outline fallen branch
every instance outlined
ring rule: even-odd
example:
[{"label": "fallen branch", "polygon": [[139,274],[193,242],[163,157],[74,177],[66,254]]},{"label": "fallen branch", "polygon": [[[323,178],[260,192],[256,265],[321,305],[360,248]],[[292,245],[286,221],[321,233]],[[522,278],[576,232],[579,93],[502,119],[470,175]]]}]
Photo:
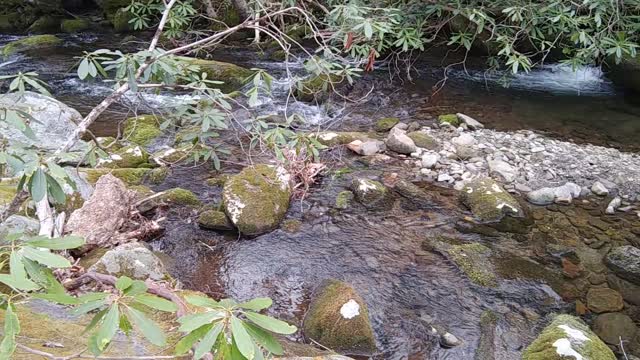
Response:
[{"label": "fallen branch", "polygon": [[62,360],[85,359],[114,360],[145,360],[168,359],[175,359],[184,358],[185,356],[162,355],[144,356],[104,356],[82,355],[86,350],[83,350],[77,353],[71,355],[65,356],[59,356],[46,352],[31,348],[27,346],[17,343],[16,347],[26,352],[36,355],[44,357],[51,360]]}]

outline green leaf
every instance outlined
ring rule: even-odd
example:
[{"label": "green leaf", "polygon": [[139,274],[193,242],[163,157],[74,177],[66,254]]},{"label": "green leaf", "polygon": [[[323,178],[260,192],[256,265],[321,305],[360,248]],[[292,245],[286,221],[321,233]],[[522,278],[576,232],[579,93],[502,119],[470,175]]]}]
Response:
[{"label": "green leaf", "polygon": [[119,327],[119,310],[117,304],[112,304],[109,310],[104,317],[100,326],[97,331],[96,336],[96,344],[99,350],[103,351],[111,341],[115,335]]},{"label": "green leaf", "polygon": [[66,195],[64,191],[60,185],[57,180],[56,180],[48,174],[45,174],[47,181],[47,191],[50,197],[53,201],[52,202],[56,204],[64,204],[66,199]]},{"label": "green leaf", "polygon": [[39,286],[32,282],[26,282],[18,280],[9,275],[5,274],[0,274],[0,281],[10,287],[17,290],[30,291],[38,290]]},{"label": "green leaf", "polygon": [[254,345],[251,338],[244,327],[241,320],[234,316],[232,316],[230,321],[231,327],[231,331],[235,342],[240,353],[248,359],[252,359],[254,356]]},{"label": "green leaf", "polygon": [[64,268],[71,267],[70,262],[62,256],[51,253],[47,250],[40,250],[27,246],[23,246],[22,250],[25,257],[46,266],[53,268]]},{"label": "green leaf", "polygon": [[4,337],[0,345],[0,359],[5,360],[9,360],[11,359],[16,347],[15,337],[20,331],[20,325],[19,320],[17,316],[13,311],[13,307],[9,304],[5,312],[4,327]]},{"label": "green leaf", "polygon": [[77,236],[67,236],[59,238],[50,238],[42,236],[42,237],[38,236],[26,241],[26,243],[33,247],[45,248],[53,250],[61,250],[74,249],[79,247],[85,244],[85,240],[81,237]]},{"label": "green leaf", "polygon": [[256,313],[249,311],[245,312],[245,314],[248,319],[257,325],[267,330],[280,334],[284,334],[286,335],[295,333],[297,331],[297,327],[290,325],[283,321],[267,316]]},{"label": "green leaf", "polygon": [[139,303],[158,310],[168,312],[174,312],[178,310],[177,306],[174,302],[166,300],[156,296],[148,294],[140,294],[135,296],[134,295],[134,300]]},{"label": "green leaf", "polygon": [[132,324],[130,322],[125,314],[121,314],[120,316],[119,325],[119,329],[125,333],[128,336],[133,328]]},{"label": "green leaf", "polygon": [[148,289],[148,288],[144,282],[140,280],[134,280],[130,286],[123,292],[125,295],[132,296],[136,296],[134,295],[145,293]]},{"label": "green leaf", "polygon": [[194,351],[194,359],[198,360],[202,358],[205,354],[209,352],[214,345],[223,328],[223,323],[218,323],[211,328],[200,342]]},{"label": "green leaf", "polygon": [[116,281],[115,286],[118,290],[123,291],[130,287],[132,285],[133,281],[132,279],[126,276],[120,276]]},{"label": "green leaf", "polygon": [[101,306],[107,305],[107,299],[97,299],[99,300],[94,300],[88,301],[79,306],[73,310],[73,314],[76,315],[81,315],[97,309],[103,307]]},{"label": "green leaf", "polygon": [[62,293],[46,293],[42,294],[33,294],[32,296],[35,298],[66,305],[75,305],[79,303],[78,299],[72,296]]},{"label": "green leaf", "polygon": [[129,306],[126,310],[129,314],[129,318],[138,330],[153,344],[157,346],[164,346],[166,343],[166,337],[164,333],[157,324],[145,316],[142,312],[135,309]]},{"label": "green leaf", "polygon": [[251,310],[258,311],[268,308],[272,305],[272,299],[268,298],[256,298],[247,302],[238,304],[238,307],[245,309]]},{"label": "green leaf", "polygon": [[44,171],[39,167],[32,176],[30,183],[29,190],[34,201],[38,202],[44,198],[47,192],[47,184],[46,177]]},{"label": "green leaf", "polygon": [[78,77],[82,80],[86,79],[89,73],[89,62],[87,58],[84,58],[80,63],[77,72],[78,73]]},{"label": "green leaf", "polygon": [[202,326],[219,320],[224,318],[224,313],[220,312],[212,311],[204,313],[192,314],[184,316],[179,318],[178,321],[181,325],[179,328],[179,331],[188,333]]},{"label": "green leaf", "polygon": [[243,324],[249,334],[253,339],[256,342],[272,354],[277,355],[283,355],[284,351],[282,347],[278,342],[271,334],[259,327],[253,324],[245,322]]},{"label": "green leaf", "polygon": [[194,343],[203,337],[213,326],[213,324],[202,325],[200,328],[194,330],[180,340],[176,345],[175,350],[175,354],[178,356],[183,355],[190,351]]},{"label": "green leaf", "polygon": [[96,314],[92,319],[85,329],[84,329],[82,334],[85,334],[92,330],[103,318],[106,314],[109,309],[107,308],[106,308]]},{"label": "green leaf", "polygon": [[191,304],[197,306],[212,308],[219,308],[220,304],[214,300],[207,297],[200,296],[196,295],[186,295],[185,298],[186,301]]}]

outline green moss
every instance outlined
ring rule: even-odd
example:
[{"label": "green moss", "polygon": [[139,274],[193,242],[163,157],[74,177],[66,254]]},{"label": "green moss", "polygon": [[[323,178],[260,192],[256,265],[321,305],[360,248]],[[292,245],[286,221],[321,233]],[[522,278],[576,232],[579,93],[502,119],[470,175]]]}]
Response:
[{"label": "green moss", "polygon": [[581,331],[590,341],[571,341],[572,349],[582,355],[583,359],[615,360],[616,358],[611,349],[592,332],[587,325],[577,318],[572,316],[563,314],[556,317],[528,347],[524,351],[522,355],[522,360],[562,360],[568,358],[557,354],[557,348],[552,345],[559,339],[572,339],[570,335],[560,326],[568,326],[573,329]]},{"label": "green moss", "polygon": [[515,217],[523,217],[524,213],[518,201],[491,178],[478,178],[466,184],[465,188],[461,192],[463,202],[471,211],[478,220],[485,223],[490,222],[497,222],[503,219],[507,215]]},{"label": "green moss", "polygon": [[178,205],[191,206],[195,206],[202,205],[200,201],[197,197],[192,191],[180,188],[174,188],[165,191],[165,194],[160,198],[169,202]]},{"label": "green moss", "polygon": [[225,184],[223,190],[223,202],[226,212],[241,233],[248,235],[258,235],[275,229],[282,220],[289,206],[291,191],[288,181],[288,176],[275,167],[260,164],[252,167],[247,167],[238,174],[231,177]]},{"label": "green moss", "polygon": [[149,183],[157,185],[161,184],[166,178],[169,174],[170,171],[168,167],[160,167],[158,168],[152,169],[148,174],[147,179]]},{"label": "green moss", "polygon": [[315,75],[303,80],[299,81],[296,85],[297,96],[298,100],[304,101],[306,102],[321,101],[325,100],[330,92],[344,80],[341,76],[321,74],[319,75]]},{"label": "green moss", "polygon": [[74,211],[82,207],[85,202],[80,193],[75,192],[72,194],[67,194],[66,199],[64,204],[59,204],[55,205],[55,208],[59,213],[64,211],[66,214],[70,215]]},{"label": "green moss", "polygon": [[354,197],[354,195],[351,191],[345,190],[346,191],[342,191],[336,196],[335,203],[335,208],[340,209],[345,209],[349,208]]},{"label": "green moss", "polygon": [[206,180],[206,184],[209,186],[224,186],[224,184],[228,181],[231,176],[228,174],[220,174],[220,175],[210,178]]},{"label": "green moss", "polygon": [[61,22],[61,28],[62,32],[69,33],[74,33],[81,32],[88,29],[90,27],[90,23],[84,19],[66,19]]},{"label": "green moss", "polygon": [[376,135],[363,132],[325,132],[317,134],[316,139],[323,145],[328,146],[345,145],[350,143],[356,140],[366,141],[376,137],[374,136]]},{"label": "green moss", "polygon": [[294,219],[288,219],[283,221],[281,227],[285,232],[290,233],[295,233],[299,232],[302,226],[302,224],[300,220]]},{"label": "green moss", "polygon": [[49,15],[44,15],[39,18],[29,27],[28,31],[31,33],[42,33],[57,32],[60,28],[61,24],[59,19]]},{"label": "green moss", "polygon": [[220,85],[213,85],[225,92],[232,92],[241,88],[254,73],[254,71],[234,64],[211,60],[185,57],[179,57],[190,64],[199,66],[201,71],[207,73],[207,79],[212,80],[225,82]]},{"label": "green moss", "polygon": [[386,132],[392,129],[395,125],[399,123],[401,121],[397,118],[383,118],[379,120],[378,120],[375,125],[375,130],[379,132]]},{"label": "green moss", "polygon": [[233,230],[234,226],[224,212],[220,211],[210,210],[206,210],[200,214],[197,221],[199,226],[206,229],[228,231]]},{"label": "green moss", "polygon": [[456,114],[444,114],[438,116],[438,120],[440,124],[447,124],[451,125],[455,127],[459,126],[460,124],[461,123]]},{"label": "green moss", "polygon": [[12,55],[19,52],[29,51],[38,49],[42,49],[52,47],[62,44],[62,40],[53,35],[35,35],[14,41],[9,43],[3,47],[2,52],[5,57]]},{"label": "green moss", "polygon": [[13,199],[15,197],[17,185],[13,184],[6,184],[2,183],[4,184],[0,184],[0,207],[8,205]]},{"label": "green moss", "polygon": [[127,119],[124,125],[124,139],[132,143],[143,146],[149,144],[162,133],[160,129],[160,121],[156,116],[150,115],[144,115]]},{"label": "green moss", "polygon": [[126,168],[120,169],[85,169],[81,171],[86,175],[86,179],[90,184],[94,185],[102,175],[104,175],[108,173],[123,181],[127,185],[138,185],[142,184],[147,176],[153,170],[149,169],[139,168],[130,169]]},{"label": "green moss", "polygon": [[451,258],[458,266],[469,278],[470,280],[479,285],[487,287],[493,287],[497,286],[497,280],[488,260],[490,249],[479,243],[469,243],[471,244],[455,245],[447,250]]},{"label": "green moss", "polygon": [[384,185],[377,181],[368,179],[357,178],[352,180],[351,188],[357,200],[366,207],[371,208],[386,204],[389,194],[388,190]]},{"label": "green moss", "polygon": [[101,163],[100,167],[109,168],[136,168],[148,163],[149,157],[149,153],[138,145],[128,146],[120,148],[112,155],[110,160]]},{"label": "green moss", "polygon": [[[305,335],[321,344],[338,352],[367,355],[376,352],[375,340],[369,318],[368,308],[365,302],[355,291],[352,287],[345,283],[337,280],[325,280],[314,293],[314,298],[305,317],[303,326]],[[349,319],[342,316],[339,309],[352,299],[359,305],[359,314]]]},{"label": "green moss", "polygon": [[422,148],[430,150],[435,150],[439,148],[439,145],[436,139],[426,133],[419,131],[415,131],[407,134],[407,136],[413,140],[416,146]]}]

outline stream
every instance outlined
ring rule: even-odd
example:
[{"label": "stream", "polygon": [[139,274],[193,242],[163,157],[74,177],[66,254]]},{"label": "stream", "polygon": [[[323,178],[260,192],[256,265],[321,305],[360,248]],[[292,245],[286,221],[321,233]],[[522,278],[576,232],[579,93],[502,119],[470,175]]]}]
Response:
[{"label": "stream", "polygon": [[[165,234],[151,242],[152,249],[162,254],[174,277],[187,288],[202,291],[217,298],[224,296],[244,300],[265,295],[275,300],[269,314],[300,326],[315,286],[328,277],[349,282],[367,302],[379,350],[374,359],[425,359],[450,360],[487,358],[478,350],[480,342],[490,343],[496,360],[516,359],[542,328],[546,316],[554,312],[575,312],[571,291],[584,291],[585,285],[564,277],[556,259],[540,250],[540,234],[549,226],[555,230],[543,232],[555,243],[583,249],[577,253],[597,257],[602,251],[569,241],[584,228],[574,230],[571,220],[591,218],[592,207],[577,205],[561,210],[534,208],[536,222],[530,232],[484,235],[460,230],[456,220],[471,215],[459,202],[454,190],[418,183],[431,197],[420,204],[399,196],[391,209],[368,211],[358,204],[342,212],[333,208],[336,195],[349,186],[351,176],[384,177],[394,173],[411,178],[411,167],[399,160],[381,165],[366,165],[345,151],[332,152],[329,170],[304,200],[293,200],[286,219],[299,221],[294,229],[284,228],[253,238],[204,230],[197,227],[191,213],[170,212]],[[351,91],[355,96],[375,87],[368,101],[354,104],[334,102],[318,106],[300,103],[291,104],[287,111],[303,114],[309,128],[331,128],[335,130],[368,130],[379,117],[395,116],[405,121],[430,121],[439,114],[464,112],[496,130],[528,129],[562,139],[614,147],[629,151],[639,151],[640,105],[634,103],[607,81],[598,68],[584,68],[575,73],[560,65],[548,65],[539,70],[516,77],[507,89],[498,84],[501,76],[472,69],[449,69],[445,86],[432,92],[445,73],[439,59],[424,58],[415,63],[416,73],[412,82],[390,84],[386,67],[369,76]],[[65,46],[48,53],[6,59],[0,72],[35,71],[50,85],[54,97],[85,114],[111,90],[109,83],[79,81],[73,72],[74,56],[87,49],[123,47],[115,34],[64,36]],[[481,287],[468,279],[450,259],[433,249],[433,240],[450,237],[461,243],[478,242],[492,249],[493,267],[499,278],[496,288]],[[137,113],[147,113],[182,99],[178,96],[148,93],[130,96],[104,113],[92,129],[97,136],[116,135],[118,122]],[[216,173],[208,166],[175,168],[164,183],[152,189],[157,191],[179,186],[193,191],[205,203],[219,203],[221,190],[204,183]],[[222,49],[219,58],[248,67],[260,67],[282,80],[287,67],[295,73],[301,70],[300,60],[289,64],[257,59],[250,50]],[[276,81],[273,100],[265,99],[256,111],[260,114],[280,113],[285,109],[284,84]],[[455,348],[441,347],[437,336],[430,333],[430,324],[439,324],[464,342]],[[479,319],[487,310],[500,316],[495,328],[488,332]],[[623,232],[638,221],[626,218],[611,225]],[[0,46],[18,37],[0,35]],[[231,174],[240,169],[232,164],[222,170]],[[135,49],[135,42],[126,44],[123,49]],[[291,340],[303,341],[301,335]]]}]

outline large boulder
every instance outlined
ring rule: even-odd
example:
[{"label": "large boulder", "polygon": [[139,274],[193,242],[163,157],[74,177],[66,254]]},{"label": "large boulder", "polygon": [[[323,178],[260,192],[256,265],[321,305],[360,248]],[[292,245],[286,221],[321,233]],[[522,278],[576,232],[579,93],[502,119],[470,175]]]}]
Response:
[{"label": "large boulder", "polygon": [[222,198],[225,211],[233,223],[243,235],[257,235],[274,230],[282,220],[288,208],[292,191],[289,183],[290,175],[282,168],[262,164],[246,168],[239,173],[229,178],[223,188]]},{"label": "large boulder", "polygon": [[564,360],[568,359],[599,360],[616,360],[615,356],[609,347],[589,329],[590,328],[578,318],[568,315],[563,314],[556,317],[528,347],[524,351],[522,355],[522,360]]},{"label": "large boulder", "polygon": [[369,318],[367,305],[351,286],[341,281],[335,280],[325,280],[315,291],[308,311],[305,317],[303,326],[306,337],[336,351],[357,355],[370,355],[376,351],[375,339]]},{"label": "large boulder", "polygon": [[9,234],[19,232],[24,234],[28,236],[33,236],[38,235],[38,233],[40,226],[39,222],[35,219],[26,217],[21,215],[10,215],[5,221],[0,224],[0,243],[2,243],[4,238]]},{"label": "large boulder", "polygon": [[598,315],[594,321],[593,326],[594,332],[605,342],[612,345],[619,345],[621,341],[627,342],[633,339],[638,332],[638,327],[631,318],[627,315],[620,313],[612,312],[614,313],[607,313]]},{"label": "large boulder", "polygon": [[54,47],[62,44],[62,40],[53,35],[34,35],[11,42],[5,45],[2,49],[2,53],[4,57],[7,57],[20,52],[24,52],[45,49]]},{"label": "large boulder", "polygon": [[89,269],[100,273],[104,273],[116,276],[127,276],[133,279],[145,280],[149,279],[158,281],[168,278],[168,276],[162,261],[141,243],[134,242],[120,245],[108,251],[94,264]]},{"label": "large boulder", "polygon": [[404,154],[410,154],[416,151],[416,145],[412,139],[408,136],[405,131],[397,128],[392,128],[386,140],[386,144],[389,149],[397,153]]},{"label": "large boulder", "polygon": [[[8,108],[22,111],[27,113],[38,122],[31,122],[30,126],[35,136],[35,140],[26,136],[19,130],[10,126],[0,128],[0,134],[6,138],[20,142],[47,152],[51,152],[56,150],[63,145],[75,130],[82,117],[78,111],[50,97],[40,94],[27,91],[21,95],[13,93],[0,96],[0,108]],[[88,149],[87,143],[79,140],[72,150],[77,151]]]},{"label": "large boulder", "polygon": [[137,145],[145,146],[150,144],[158,137],[162,134],[160,127],[161,120],[155,116],[151,115],[143,115],[141,116],[133,117],[126,120],[124,124],[124,128],[123,132],[125,140]]},{"label": "large boulder", "polygon": [[150,156],[148,152],[139,145],[132,145],[130,146],[126,146],[118,149],[106,159],[99,159],[98,163],[98,167],[109,168],[136,168],[144,165],[148,165],[149,158]]},{"label": "large boulder", "polygon": [[234,64],[212,60],[186,57],[180,57],[180,59],[185,61],[192,65],[197,65],[200,69],[201,72],[205,72],[207,75],[207,80],[212,80],[225,82],[223,84],[213,85],[225,92],[232,92],[241,88],[245,83],[255,72],[255,71]]},{"label": "large boulder", "polygon": [[95,189],[89,200],[85,202],[81,208],[72,213],[66,226],[66,231],[74,235],[82,236],[86,241],[85,250],[89,250],[97,247],[108,247],[112,244],[112,240],[125,222],[129,219],[130,209],[135,196],[134,192],[127,189],[125,185],[122,181],[111,175],[108,174],[103,176],[97,181]]},{"label": "large boulder", "polygon": [[496,182],[490,178],[478,178],[467,183],[462,191],[462,201],[479,221],[488,223],[501,221],[505,216],[516,217],[524,217],[524,212],[517,200],[507,192]]},{"label": "large boulder", "polygon": [[616,275],[633,283],[640,285],[640,249],[632,246],[622,246],[611,250],[604,260],[606,264]]}]

